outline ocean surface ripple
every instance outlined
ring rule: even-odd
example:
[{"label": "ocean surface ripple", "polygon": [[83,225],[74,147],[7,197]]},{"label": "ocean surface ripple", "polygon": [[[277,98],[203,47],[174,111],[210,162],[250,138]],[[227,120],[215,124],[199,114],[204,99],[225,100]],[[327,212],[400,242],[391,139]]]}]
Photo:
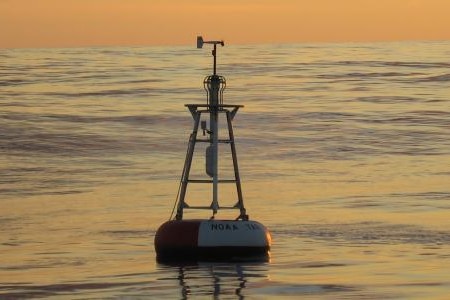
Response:
[{"label": "ocean surface ripple", "polygon": [[[170,216],[193,119],[183,104],[206,102],[202,81],[212,70],[210,52],[189,47],[101,47],[62,49],[0,49],[0,201],[2,208],[0,219],[0,299],[45,298],[95,299],[114,298],[178,298],[219,297],[224,299],[304,297],[315,299],[443,299],[450,294],[450,184],[450,42],[437,42],[257,45],[227,46],[219,49],[218,73],[227,77],[225,103],[244,104],[234,122],[245,199],[250,216],[262,222],[271,230],[274,243],[269,263],[206,263],[165,265],[155,262],[153,239],[156,228]],[[197,156],[192,172],[203,173],[204,161]],[[226,188],[221,196],[224,201],[233,196]],[[200,192],[196,200],[208,199],[209,194]]]}]

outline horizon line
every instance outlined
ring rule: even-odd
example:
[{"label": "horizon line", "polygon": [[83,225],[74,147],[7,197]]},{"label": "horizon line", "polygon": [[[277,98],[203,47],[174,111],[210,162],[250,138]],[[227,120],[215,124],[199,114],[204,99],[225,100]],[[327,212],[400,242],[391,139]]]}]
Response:
[{"label": "horizon line", "polygon": [[[290,41],[268,42],[247,42],[225,43],[229,46],[264,45],[287,45],[310,44],[375,44],[398,43],[405,43],[409,42],[413,43],[440,42],[450,42],[450,39],[388,39],[384,40],[380,39],[381,40],[350,40],[310,41]],[[194,49],[196,45],[193,37],[193,43],[176,43],[140,44],[107,44],[109,43],[101,44],[59,45],[37,46],[16,46],[10,47],[0,46],[0,51],[4,50],[37,49],[64,49],[87,48],[115,48],[138,47],[184,47],[192,45]]]}]

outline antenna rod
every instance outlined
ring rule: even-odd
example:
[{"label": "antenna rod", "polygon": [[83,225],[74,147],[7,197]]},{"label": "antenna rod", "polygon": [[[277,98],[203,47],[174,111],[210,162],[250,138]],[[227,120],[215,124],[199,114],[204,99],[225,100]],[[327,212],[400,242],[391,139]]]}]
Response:
[{"label": "antenna rod", "polygon": [[216,51],[217,47],[216,49],[216,44],[214,44],[214,47],[212,51],[213,59],[213,75],[216,75]]}]

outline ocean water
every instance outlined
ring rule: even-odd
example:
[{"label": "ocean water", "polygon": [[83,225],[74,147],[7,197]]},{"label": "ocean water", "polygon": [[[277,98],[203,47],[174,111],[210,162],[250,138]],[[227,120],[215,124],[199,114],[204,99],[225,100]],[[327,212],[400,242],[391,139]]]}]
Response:
[{"label": "ocean water", "polygon": [[[97,299],[380,299],[448,299],[450,292],[450,51],[450,42],[399,42],[395,43],[365,43],[226,46],[218,49],[218,73],[227,78],[224,103],[246,105],[235,117],[234,126],[245,204],[251,218],[265,224],[272,233],[273,243],[270,261],[261,263],[224,263],[160,264],[156,262],[153,240],[157,227],[169,218],[175,199],[189,135],[192,129],[192,119],[184,104],[206,102],[202,79],[211,73],[212,60],[209,49],[190,47],[127,47],[52,49],[2,49],[0,56],[0,298]],[[199,155],[194,162],[194,172],[201,172],[205,163]],[[221,203],[229,201],[231,191],[224,189],[219,196]],[[211,201],[200,191],[196,201]],[[229,218],[231,213],[219,213],[219,217]],[[197,212],[208,219],[211,212]],[[185,218],[198,216],[186,211]]]}]

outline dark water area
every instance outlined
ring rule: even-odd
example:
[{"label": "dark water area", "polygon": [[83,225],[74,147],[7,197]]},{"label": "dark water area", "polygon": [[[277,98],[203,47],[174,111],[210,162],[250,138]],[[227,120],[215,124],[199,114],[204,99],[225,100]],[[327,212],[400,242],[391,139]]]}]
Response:
[{"label": "dark water area", "polygon": [[[258,263],[217,263],[161,264],[156,261],[153,240],[157,227],[169,218],[175,198],[193,119],[183,104],[207,102],[202,78],[212,72],[210,51],[186,47],[146,47],[0,50],[0,298],[98,299],[113,298],[195,299],[202,298],[237,299],[274,299],[297,298],[320,299],[446,299],[450,291],[450,80],[450,42],[399,42],[393,43],[308,44],[227,46],[219,49],[218,72],[227,78],[224,103],[246,105],[233,120],[245,202],[251,218],[265,224],[272,233],[273,243],[270,261]],[[193,173],[204,173],[204,160],[197,156],[193,166]],[[226,202],[228,190],[223,189],[219,198]],[[199,192],[199,202],[208,193]],[[187,218],[203,214],[188,213]]]}]

